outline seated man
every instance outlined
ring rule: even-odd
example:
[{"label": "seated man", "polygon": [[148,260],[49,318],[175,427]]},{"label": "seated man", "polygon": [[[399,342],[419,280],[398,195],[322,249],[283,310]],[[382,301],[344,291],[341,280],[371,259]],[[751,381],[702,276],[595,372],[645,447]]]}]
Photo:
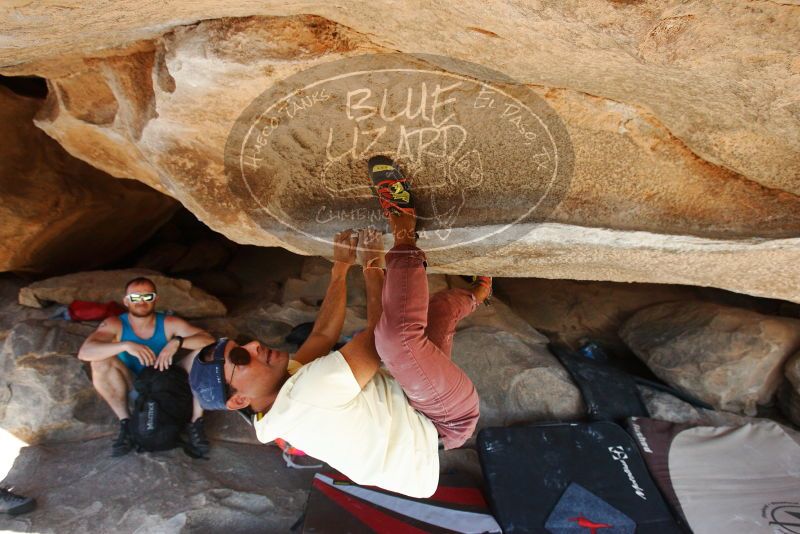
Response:
[{"label": "seated man", "polygon": [[[132,280],[126,284],[123,302],[129,311],[119,316],[106,318],[83,344],[78,353],[78,358],[91,363],[93,386],[120,419],[120,432],[112,447],[112,457],[120,456],[132,451],[133,445],[129,429],[128,393],[132,390],[134,376],[139,374],[146,366],[153,366],[157,369],[166,370],[172,363],[173,357],[180,348],[195,350],[213,342],[214,338],[202,330],[191,325],[181,318],[154,311],[158,297],[155,284],[149,279],[141,277]],[[203,430],[202,409],[195,398],[189,433],[190,445],[200,454],[206,454],[210,447]],[[191,358],[185,358],[182,363],[187,372],[191,362]]]},{"label": "seated man", "polygon": [[[409,194],[406,201],[388,203],[384,208],[393,212],[389,217],[396,245],[386,257],[386,272],[378,265],[383,259],[381,236],[376,230],[361,230],[356,241],[351,230],[336,235],[331,281],[311,334],[291,361],[288,353],[270,349],[255,340],[241,347],[225,338],[199,352],[190,369],[190,384],[204,409],[253,409],[257,437],[265,443],[281,437],[313,457],[323,460],[359,484],[375,485],[414,497],[429,497],[437,489],[439,470],[437,437],[442,437],[446,449],[460,447],[473,433],[479,416],[479,400],[472,382],[449,358],[456,323],[490,295],[491,280],[482,276],[471,290],[451,289],[437,293],[429,302],[424,253],[415,246],[415,218]],[[330,352],[339,337],[346,312],[346,272],[355,261],[356,249],[363,268],[367,294],[367,327],[339,350]],[[386,157],[383,164],[389,171],[379,171],[374,157],[369,168],[379,174],[377,187],[380,198],[407,188],[407,183]],[[379,368],[382,360],[388,371]]]}]

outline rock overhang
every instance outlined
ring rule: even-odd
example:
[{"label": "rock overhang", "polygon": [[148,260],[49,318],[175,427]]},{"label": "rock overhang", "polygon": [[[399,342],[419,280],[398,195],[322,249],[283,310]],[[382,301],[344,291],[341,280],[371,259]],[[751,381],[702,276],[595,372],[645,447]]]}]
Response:
[{"label": "rock overhang", "polygon": [[[431,268],[443,272],[471,270],[500,275],[679,283],[714,286],[750,294],[798,300],[798,236],[800,213],[795,168],[800,146],[780,111],[754,119],[731,66],[736,50],[724,39],[693,59],[676,53],[675,40],[694,34],[706,40],[721,28],[710,23],[704,10],[675,20],[635,7],[596,8],[599,15],[632,17],[617,29],[639,53],[624,80],[619,56],[595,32],[594,22],[564,6],[559,18],[580,20],[592,37],[592,45],[580,44],[566,56],[574,61],[572,73],[552,60],[565,44],[521,31],[522,26],[540,27],[540,12],[521,13],[508,28],[535,52],[497,61],[497,54],[513,50],[503,32],[483,33],[472,30],[446,47],[415,27],[397,26],[392,37],[376,31],[359,6],[346,15],[310,5],[305,14],[209,20],[175,28],[126,49],[97,55],[69,74],[50,67],[51,105],[36,123],[74,154],[114,175],[134,177],[178,199],[204,222],[240,243],[283,246],[298,253],[328,255],[330,234],[349,225],[359,225],[358,212],[371,209],[367,190],[340,200],[341,205],[319,221],[320,200],[314,191],[349,187],[364,162],[346,162],[329,174],[307,175],[319,166],[307,155],[323,153],[325,114],[285,134],[275,146],[275,175],[285,171],[281,180],[259,180],[252,203],[237,195],[226,170],[225,147],[246,109],[272,88],[339,61],[379,54],[392,57],[399,51],[450,52],[453,61],[426,61],[452,76],[459,62],[489,66],[501,72],[486,82],[515,80],[560,121],[573,151],[571,175],[561,197],[541,219],[518,223],[512,238],[491,232],[510,221],[527,199],[518,185],[509,188],[505,177],[518,175],[519,163],[484,174],[462,219],[451,221],[446,238],[435,234],[436,224],[422,244],[492,234],[468,247],[444,247],[431,253]],[[307,225],[301,231],[263,213],[262,199],[281,201],[291,217]],[[98,91],[85,91],[104,121],[90,120],[78,110],[92,107],[65,95],[82,84]],[[608,75],[591,80],[585,57],[608,59]],[[490,142],[503,139],[503,133],[481,118],[472,129]],[[784,98],[766,90],[755,90],[748,98],[772,109]],[[470,188],[453,185],[438,205],[443,213]],[[756,89],[766,76],[760,68],[745,73]],[[762,165],[766,156],[784,160],[780,170]],[[479,15],[470,28],[486,28],[492,17]],[[715,54],[722,62],[714,72],[702,69]],[[749,158],[740,158],[744,137],[752,138]],[[793,91],[792,78],[779,73],[771,76]],[[776,10],[791,30],[795,14]],[[757,28],[763,18],[740,13]],[[478,39],[492,39],[493,47],[477,47]],[[403,35],[419,37],[397,47]],[[639,31],[653,23],[650,33]]]}]

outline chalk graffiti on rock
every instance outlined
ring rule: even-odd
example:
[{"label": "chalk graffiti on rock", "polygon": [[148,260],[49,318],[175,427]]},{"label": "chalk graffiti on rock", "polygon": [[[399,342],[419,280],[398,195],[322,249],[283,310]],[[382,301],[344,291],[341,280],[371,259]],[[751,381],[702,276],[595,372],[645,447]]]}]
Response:
[{"label": "chalk graffiti on rock", "polygon": [[[495,213],[494,218],[483,217],[487,235],[470,234],[469,243],[512,229],[515,224],[534,215],[542,219],[562,199],[571,177],[572,151],[564,126],[545,102],[522,85],[492,83],[474,74],[448,71],[446,58],[435,58],[435,63],[397,54],[354,57],[308,69],[273,86],[252,103],[239,118],[227,141],[225,162],[230,188],[246,213],[270,232],[278,224],[317,240],[328,241],[335,230],[359,223],[380,225],[383,220],[372,192],[364,163],[375,154],[389,155],[401,166],[411,182],[422,230],[429,230],[443,248],[469,244],[450,237],[452,232],[483,211]],[[503,185],[499,195],[487,195],[484,188],[489,178]],[[426,244],[426,250],[436,250],[437,244]]]}]

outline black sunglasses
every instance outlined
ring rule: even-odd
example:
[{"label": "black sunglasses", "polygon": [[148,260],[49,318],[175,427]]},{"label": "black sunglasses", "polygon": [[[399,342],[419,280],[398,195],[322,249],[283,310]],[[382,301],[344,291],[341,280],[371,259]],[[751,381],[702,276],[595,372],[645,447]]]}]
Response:
[{"label": "black sunglasses", "polygon": [[[230,380],[227,382],[228,390],[233,387],[232,382],[237,366],[250,364],[251,357],[249,352],[241,346],[234,347],[229,353],[228,358],[234,366],[231,375]],[[228,393],[228,397],[230,397],[230,393]]]}]

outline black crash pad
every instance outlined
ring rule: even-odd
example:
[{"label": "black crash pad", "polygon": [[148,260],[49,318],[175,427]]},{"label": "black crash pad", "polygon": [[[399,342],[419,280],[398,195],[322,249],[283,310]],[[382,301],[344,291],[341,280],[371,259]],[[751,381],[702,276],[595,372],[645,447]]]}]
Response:
[{"label": "black crash pad", "polygon": [[478,436],[478,451],[486,483],[488,501],[504,533],[546,533],[553,534],[594,532],[598,534],[647,533],[667,534],[683,532],[673,518],[668,507],[652,480],[633,440],[620,426],[611,422],[552,424],[519,427],[483,429]]},{"label": "black crash pad", "polygon": [[629,417],[645,417],[650,416],[640,397],[636,383],[632,376],[608,364],[592,360],[563,346],[552,344],[548,346],[568,371],[580,390],[586,406],[589,419],[595,421],[605,421],[623,420]]}]

